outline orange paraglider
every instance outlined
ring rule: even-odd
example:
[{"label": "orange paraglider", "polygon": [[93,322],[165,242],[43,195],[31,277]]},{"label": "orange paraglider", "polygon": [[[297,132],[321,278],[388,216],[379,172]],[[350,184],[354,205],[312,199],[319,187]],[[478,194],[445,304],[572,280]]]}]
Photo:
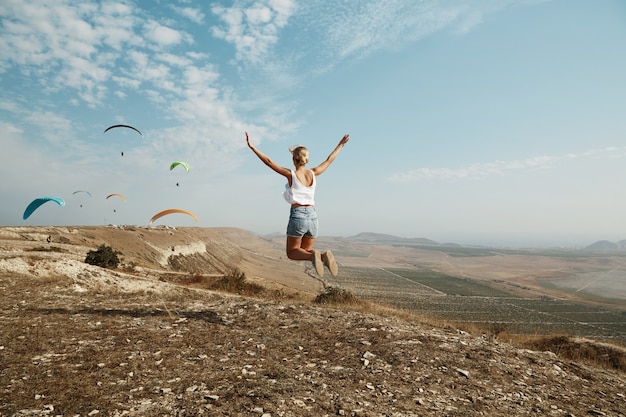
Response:
[{"label": "orange paraglider", "polygon": [[111,197],[116,196],[120,198],[125,202],[126,202],[126,199],[124,195],[117,193],[113,193],[115,194],[110,194],[105,198],[108,199]]},{"label": "orange paraglider", "polygon": [[156,220],[163,216],[168,215],[174,213],[180,213],[185,214],[191,216],[198,223],[198,219],[196,215],[191,212],[186,210],[173,208],[174,209],[170,209],[164,210],[156,214],[150,219],[149,223],[151,224]]}]

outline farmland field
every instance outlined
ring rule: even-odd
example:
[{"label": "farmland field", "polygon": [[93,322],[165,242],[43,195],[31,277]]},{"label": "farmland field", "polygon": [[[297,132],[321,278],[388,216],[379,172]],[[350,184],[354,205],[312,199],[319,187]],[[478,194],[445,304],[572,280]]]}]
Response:
[{"label": "farmland field", "polygon": [[350,267],[342,267],[340,278],[326,278],[328,284],[347,288],[360,298],[414,312],[426,317],[438,319],[457,324],[466,324],[507,333],[542,335],[571,335],[616,341],[626,345],[626,312],[588,305],[572,301],[543,296],[535,298],[518,296],[493,287],[484,282],[466,278],[460,278],[425,269]]}]

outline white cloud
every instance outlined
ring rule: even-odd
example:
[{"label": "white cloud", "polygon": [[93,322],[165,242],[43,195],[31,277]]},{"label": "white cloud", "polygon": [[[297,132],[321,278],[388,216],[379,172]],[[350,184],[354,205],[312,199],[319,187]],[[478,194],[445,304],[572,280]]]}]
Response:
[{"label": "white cloud", "polygon": [[212,12],[221,19],[226,27],[212,27],[213,36],[231,43],[235,46],[237,59],[257,64],[263,62],[271,48],[278,42],[280,30],[286,26],[290,17],[295,12],[295,2],[291,0],[266,0],[254,2],[250,7],[234,6],[229,8],[218,6],[212,7]]},{"label": "white cloud", "polygon": [[458,168],[448,168],[444,167],[432,168],[427,167],[414,169],[405,172],[393,174],[387,178],[388,181],[398,183],[425,180],[473,179],[478,179],[490,176],[501,176],[513,171],[522,170],[533,170],[553,168],[559,163],[568,160],[582,159],[592,157],[596,158],[613,159],[626,157],[626,147],[609,147],[605,148],[588,150],[579,154],[570,153],[559,156],[537,156],[521,160],[505,161],[496,161],[492,162],[471,164],[467,166]]},{"label": "white cloud", "polygon": [[120,4],[106,3],[100,6],[86,3],[76,5],[72,2],[31,0],[7,0],[0,5],[0,15],[5,17],[0,28],[0,71],[6,71],[16,63],[25,77],[31,77],[35,72],[37,76],[35,82],[39,82],[48,91],[55,91],[67,87],[76,89],[83,100],[93,106],[100,102],[106,91],[102,84],[108,80],[111,74],[110,70],[115,64],[115,59],[105,60],[111,56],[101,49],[103,44],[119,48],[126,42],[136,44],[137,40],[132,29],[132,25],[123,15],[130,12],[130,7]]},{"label": "white cloud", "polygon": [[176,45],[182,42],[190,42],[191,39],[189,35],[185,33],[163,25],[155,21],[149,21],[144,24],[144,32],[146,37],[160,46],[169,46]]}]

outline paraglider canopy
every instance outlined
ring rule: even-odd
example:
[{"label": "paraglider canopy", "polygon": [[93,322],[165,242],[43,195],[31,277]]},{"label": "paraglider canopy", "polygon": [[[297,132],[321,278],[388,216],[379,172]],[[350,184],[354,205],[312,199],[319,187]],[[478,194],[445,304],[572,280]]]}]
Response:
[{"label": "paraglider canopy", "polygon": [[85,193],[91,197],[92,197],[92,194],[88,191],[79,190],[74,192],[73,191],[73,195],[77,194],[78,193]]},{"label": "paraglider canopy", "polygon": [[143,136],[142,132],[136,128],[132,126],[124,124],[120,124],[116,125],[112,125],[105,129],[103,133],[105,133],[112,129],[117,128],[126,128],[131,129],[135,131],[141,136]]},{"label": "paraglider canopy", "polygon": [[114,193],[112,194],[108,194],[110,195],[106,196],[106,199],[109,199],[111,197],[116,196],[120,198],[125,202],[126,202],[126,199],[124,195],[118,193]]},{"label": "paraglider canopy", "polygon": [[198,223],[198,219],[196,215],[191,212],[186,210],[173,208],[174,209],[167,209],[160,212],[156,214],[150,219],[149,223],[151,224],[156,220],[163,216],[174,213],[180,213],[185,214],[191,216]]},{"label": "paraglider canopy", "polygon": [[190,167],[188,163],[181,161],[174,161],[170,166],[170,171],[174,169],[176,167],[180,165],[181,166],[188,172],[190,169]]},{"label": "paraglider canopy", "polygon": [[44,197],[38,198],[32,201],[27,207],[23,215],[23,220],[25,220],[38,208],[43,204],[49,201],[53,201],[62,207],[66,204],[63,199],[58,197],[54,197],[50,196],[51,197]]}]

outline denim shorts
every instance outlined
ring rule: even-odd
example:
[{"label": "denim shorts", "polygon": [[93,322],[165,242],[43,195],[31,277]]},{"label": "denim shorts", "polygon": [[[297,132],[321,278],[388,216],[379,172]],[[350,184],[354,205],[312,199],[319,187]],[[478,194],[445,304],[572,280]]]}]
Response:
[{"label": "denim shorts", "polygon": [[287,236],[294,237],[301,237],[305,236],[311,238],[316,238],[318,233],[318,218],[314,207],[292,207],[290,213],[289,222],[287,228]]}]

